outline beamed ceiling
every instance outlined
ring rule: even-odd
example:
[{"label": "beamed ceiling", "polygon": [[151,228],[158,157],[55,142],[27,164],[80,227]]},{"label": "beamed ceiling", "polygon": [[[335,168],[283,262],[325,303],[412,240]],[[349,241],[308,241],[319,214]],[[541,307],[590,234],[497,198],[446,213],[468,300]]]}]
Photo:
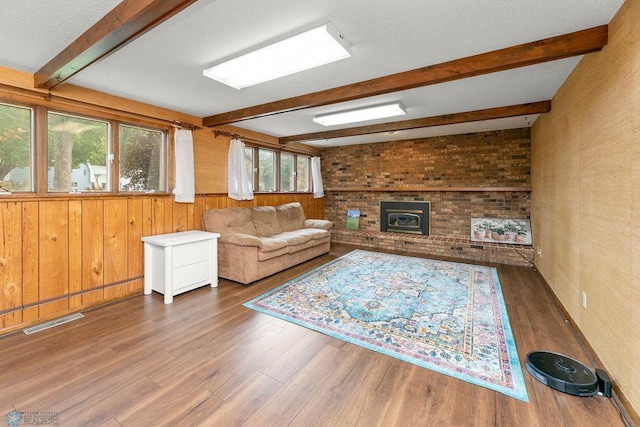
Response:
[{"label": "beamed ceiling", "polygon": [[[277,137],[282,144],[299,142],[320,147],[415,138],[530,126],[540,114],[554,108],[550,100],[583,55],[605,49],[608,33],[607,25],[624,0],[499,0],[480,2],[421,0],[394,2],[378,0],[327,0],[323,1],[277,0],[268,2],[241,0],[67,0],[46,8],[40,0],[11,0],[4,3],[0,24],[0,65],[34,73],[34,87],[48,89],[54,94],[59,85],[70,84],[90,88],[201,117],[203,126],[231,125]],[[239,91],[204,77],[201,70],[219,60],[331,20],[350,42],[354,57]],[[315,115],[400,100],[407,108],[408,116],[327,128],[311,121]]]}]

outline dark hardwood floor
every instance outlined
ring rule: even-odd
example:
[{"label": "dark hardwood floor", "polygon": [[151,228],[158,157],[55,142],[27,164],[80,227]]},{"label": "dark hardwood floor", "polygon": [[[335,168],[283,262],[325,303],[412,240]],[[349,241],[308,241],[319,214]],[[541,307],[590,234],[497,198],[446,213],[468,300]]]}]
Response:
[{"label": "dark hardwood floor", "polygon": [[[620,426],[624,424],[612,400],[601,396],[582,398],[560,393],[524,374],[529,396],[529,403],[367,350],[243,307],[242,303],[296,276],[354,249],[346,245],[334,245],[331,253],[246,287],[221,279],[218,288],[204,287],[176,297],[171,305],[163,304],[162,295],[139,296],[85,312],[85,318],[31,335],[20,332],[0,337],[0,417],[13,410],[36,413],[56,412],[60,426],[159,426],[163,425],[264,426]],[[496,265],[523,369],[525,355],[532,350],[547,350],[564,354],[588,364],[589,358],[534,271],[523,267]]]}]

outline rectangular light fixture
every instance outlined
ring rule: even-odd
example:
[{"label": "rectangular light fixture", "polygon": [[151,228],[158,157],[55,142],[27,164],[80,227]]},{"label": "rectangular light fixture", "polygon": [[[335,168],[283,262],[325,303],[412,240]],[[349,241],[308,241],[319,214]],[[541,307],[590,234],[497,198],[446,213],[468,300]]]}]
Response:
[{"label": "rectangular light fixture", "polygon": [[379,105],[332,113],[324,114],[314,117],[313,121],[324,126],[331,126],[366,121],[377,119],[393,117],[402,115],[406,115],[406,107],[400,102]]},{"label": "rectangular light fixture", "polygon": [[240,89],[343,59],[351,56],[350,44],[331,22],[266,46],[213,66],[204,70],[203,75],[235,88]]}]

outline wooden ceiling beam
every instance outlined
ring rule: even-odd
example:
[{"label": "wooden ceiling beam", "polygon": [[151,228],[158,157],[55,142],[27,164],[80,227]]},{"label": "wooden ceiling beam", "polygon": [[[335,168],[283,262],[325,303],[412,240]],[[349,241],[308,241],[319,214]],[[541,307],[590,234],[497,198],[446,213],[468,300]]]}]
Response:
[{"label": "wooden ceiling beam", "polygon": [[52,89],[61,84],[74,75],[97,61],[107,56],[186,8],[197,0],[124,0],[108,13],[100,20],[34,74],[34,88]]},{"label": "wooden ceiling beam", "polygon": [[450,61],[330,89],[209,116],[203,119],[204,126],[216,126],[283,113],[354,100],[389,93],[497,72],[585,54],[601,50],[608,42],[608,26],[605,25],[575,32]]},{"label": "wooden ceiling beam", "polygon": [[279,138],[281,144],[314,140],[320,140],[388,132],[456,124],[495,119],[522,116],[549,112],[551,108],[551,101],[536,102],[500,107],[457,113],[443,115],[424,118],[400,121],[341,129],[336,130],[288,136]]}]

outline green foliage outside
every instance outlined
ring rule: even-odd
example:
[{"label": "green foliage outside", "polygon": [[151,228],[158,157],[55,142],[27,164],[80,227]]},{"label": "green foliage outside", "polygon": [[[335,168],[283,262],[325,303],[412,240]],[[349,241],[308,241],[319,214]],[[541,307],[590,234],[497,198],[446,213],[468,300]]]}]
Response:
[{"label": "green foliage outside", "polygon": [[280,191],[294,191],[292,176],[293,172],[293,156],[285,153],[281,153],[280,158]]},{"label": "green foliage outside", "polygon": [[19,182],[15,181],[5,181],[5,177],[16,168],[26,168],[30,167],[31,152],[31,109],[16,107],[0,104],[0,184],[3,189],[10,191],[29,190],[31,185],[29,175]]},{"label": "green foliage outside", "polygon": [[274,151],[259,149],[259,191],[269,192],[271,191],[275,191],[275,184],[274,180],[275,176],[274,172],[275,166],[275,153]]},{"label": "green foliage outside", "polygon": [[[93,181],[91,185],[79,190],[105,190],[109,140],[109,126],[107,122],[50,112],[47,116],[47,154],[49,189],[55,192],[66,192],[72,190],[72,172],[83,163],[92,166],[93,170],[100,170],[102,174],[100,183]],[[122,125],[119,127],[120,153],[120,190],[125,191],[164,191],[164,173],[161,166],[164,162],[164,132]],[[3,189],[11,191],[31,191],[32,150],[31,146],[32,132],[32,111],[28,108],[0,104],[0,185]],[[27,169],[19,171],[18,167]]]},{"label": "green foliage outside", "polygon": [[163,132],[127,126],[120,126],[119,142],[120,172],[120,191],[159,191],[164,190],[162,183],[161,159],[163,147]]},{"label": "green foliage outside", "polygon": [[[54,113],[48,113],[48,166],[53,169],[53,178],[49,183],[50,191],[71,191],[71,181],[72,169],[77,168],[80,163],[87,163],[93,166],[107,166],[108,132],[108,123],[94,120],[86,119]],[[94,186],[93,190],[102,189]]]}]

